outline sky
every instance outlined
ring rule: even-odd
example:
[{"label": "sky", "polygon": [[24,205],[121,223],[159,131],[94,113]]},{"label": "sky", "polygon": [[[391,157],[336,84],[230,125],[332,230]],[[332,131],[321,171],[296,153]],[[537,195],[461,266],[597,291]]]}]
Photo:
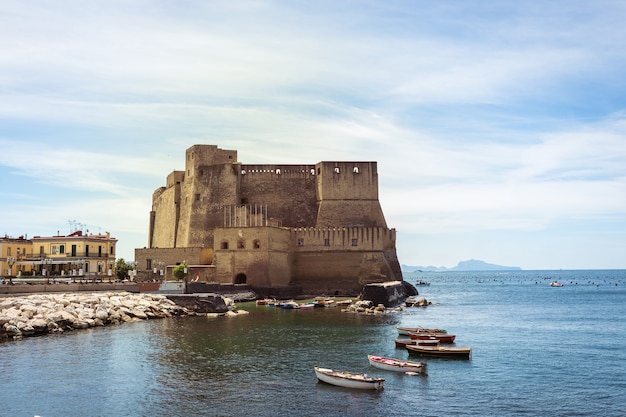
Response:
[{"label": "sky", "polygon": [[476,1],[372,0],[351,1],[247,0],[212,1],[84,0],[2,0],[0,14],[0,234],[9,236],[70,234],[78,226],[93,233],[109,232],[118,239],[118,257],[133,261],[135,248],[147,247],[152,194],[173,170],[184,170],[184,150],[197,143],[237,150],[243,164],[314,164],[321,161],[378,161],[379,196],[388,226],[397,230],[397,252],[401,265],[452,267],[469,258],[526,269],[626,269],[626,3],[621,0]]}]

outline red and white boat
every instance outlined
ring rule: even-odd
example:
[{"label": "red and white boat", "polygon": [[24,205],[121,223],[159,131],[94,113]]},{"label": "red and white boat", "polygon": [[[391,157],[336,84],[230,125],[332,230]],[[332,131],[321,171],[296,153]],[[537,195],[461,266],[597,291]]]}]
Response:
[{"label": "red and white boat", "polygon": [[422,362],[403,360],[372,355],[368,355],[369,364],[380,369],[399,372],[411,372],[415,373],[426,374],[426,363]]}]

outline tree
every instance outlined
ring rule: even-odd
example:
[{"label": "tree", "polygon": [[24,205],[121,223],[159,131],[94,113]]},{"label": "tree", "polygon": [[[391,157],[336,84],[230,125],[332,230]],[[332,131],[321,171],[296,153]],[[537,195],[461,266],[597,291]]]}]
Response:
[{"label": "tree", "polygon": [[119,258],[116,262],[116,276],[118,280],[123,280],[128,278],[128,271],[134,269],[133,265],[125,261],[124,258]]},{"label": "tree", "polygon": [[189,271],[188,266],[186,263],[182,263],[174,267],[172,272],[174,277],[179,281],[185,279],[186,276],[188,272]]}]

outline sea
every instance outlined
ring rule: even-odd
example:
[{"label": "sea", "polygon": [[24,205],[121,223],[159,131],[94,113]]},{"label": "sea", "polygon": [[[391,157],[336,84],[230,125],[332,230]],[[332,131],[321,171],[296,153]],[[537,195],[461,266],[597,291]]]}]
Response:
[{"label": "sea", "polygon": [[[237,307],[250,313],[231,318],[190,317],[152,320],[0,343],[0,415],[13,417],[238,416],[626,416],[626,270],[462,272],[405,272],[405,280],[413,283],[422,280],[430,284],[415,287],[432,304],[427,307],[412,307],[382,315],[350,314],[336,307],[310,310],[288,310],[240,302]],[[441,327],[456,335],[455,345],[472,347],[470,360],[410,357],[427,363],[427,375],[417,376],[379,370],[368,365],[367,354],[408,359],[408,351],[395,348],[394,339],[398,337],[397,326]],[[316,381],[313,367],[317,366],[366,373],[386,379],[382,392],[340,388]],[[550,287],[551,280],[565,284],[561,287]]]}]

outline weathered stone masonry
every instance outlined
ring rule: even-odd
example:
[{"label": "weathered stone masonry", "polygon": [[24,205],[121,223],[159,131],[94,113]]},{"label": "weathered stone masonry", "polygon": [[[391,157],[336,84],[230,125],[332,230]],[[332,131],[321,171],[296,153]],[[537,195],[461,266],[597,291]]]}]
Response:
[{"label": "weathered stone masonry", "polygon": [[396,231],[388,228],[378,199],[378,175],[376,162],[322,162],[312,165],[248,165],[237,162],[237,151],[221,149],[213,145],[194,145],[186,151],[185,171],[175,171],[167,177],[166,186],[155,190],[150,218],[149,247],[135,250],[141,278],[148,279],[155,259],[171,268],[185,260],[192,265],[190,278],[199,277],[202,281],[241,284],[264,287],[300,286],[304,290],[329,292],[339,290],[358,291],[366,283],[403,280],[395,249]]}]

